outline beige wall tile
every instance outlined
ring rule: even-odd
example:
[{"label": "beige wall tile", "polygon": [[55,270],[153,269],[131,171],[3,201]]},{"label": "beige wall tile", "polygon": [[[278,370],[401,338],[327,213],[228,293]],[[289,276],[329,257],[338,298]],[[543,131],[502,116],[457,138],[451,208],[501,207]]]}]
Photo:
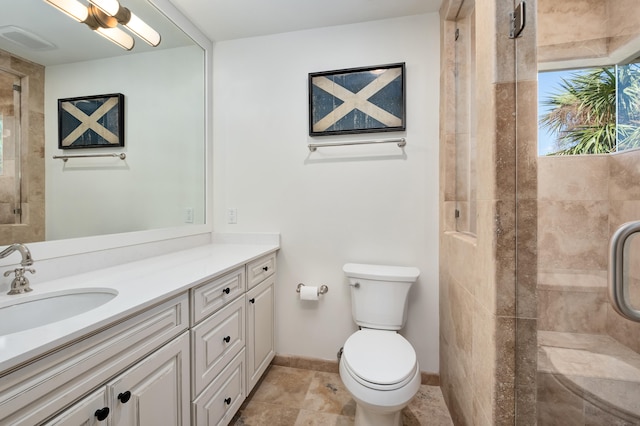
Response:
[{"label": "beige wall tile", "polygon": [[583,156],[543,156],[538,159],[538,200],[562,201],[577,200],[607,200],[609,196],[609,158],[604,155],[585,155]]},{"label": "beige wall tile", "polygon": [[607,268],[608,214],[610,204],[606,201],[549,201],[538,203],[538,262],[544,269],[568,269],[595,270]]},{"label": "beige wall tile", "polygon": [[539,330],[560,331],[579,333],[592,333],[601,334],[606,332],[607,307],[608,303],[606,291],[593,292],[555,291],[538,290],[538,324]]},{"label": "beige wall tile", "polygon": [[636,184],[640,181],[640,167],[637,166],[640,164],[640,150],[635,150],[624,152],[609,156],[610,183],[609,192],[611,200],[640,200],[640,185]]}]

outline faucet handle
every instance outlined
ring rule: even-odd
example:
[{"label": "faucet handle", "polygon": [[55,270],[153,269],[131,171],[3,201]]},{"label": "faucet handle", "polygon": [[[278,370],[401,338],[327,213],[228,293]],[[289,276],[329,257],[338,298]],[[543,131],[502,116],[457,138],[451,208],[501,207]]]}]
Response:
[{"label": "faucet handle", "polygon": [[24,276],[25,272],[29,272],[33,274],[37,271],[31,268],[19,267],[13,270],[5,271],[4,276],[7,277],[13,273],[15,273],[15,277],[12,282],[10,290],[7,294],[11,295],[24,293],[32,291],[29,285],[29,280]]}]

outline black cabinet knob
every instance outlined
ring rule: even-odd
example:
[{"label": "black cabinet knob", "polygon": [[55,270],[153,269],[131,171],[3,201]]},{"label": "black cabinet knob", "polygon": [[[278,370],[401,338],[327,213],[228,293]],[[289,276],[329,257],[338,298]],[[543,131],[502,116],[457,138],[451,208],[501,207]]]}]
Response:
[{"label": "black cabinet knob", "polygon": [[255,298],[251,298],[250,300],[249,298],[249,302],[253,304],[255,303]]},{"label": "black cabinet knob", "polygon": [[223,338],[224,342],[229,343],[231,339],[230,336],[227,336]]},{"label": "black cabinet knob", "polygon": [[232,400],[229,396],[228,399],[227,397],[224,401],[226,405],[230,405]]},{"label": "black cabinet knob", "polygon": [[94,414],[98,421],[104,421],[108,416],[110,411],[108,407],[104,407],[104,408],[96,410]]},{"label": "black cabinet knob", "polygon": [[131,392],[130,391],[126,391],[124,392],[119,394],[117,398],[121,403],[126,403],[130,400],[131,396]]},{"label": "black cabinet knob", "polygon": [[226,287],[228,288],[223,289],[222,292],[226,294],[229,294],[230,292],[230,288]]},{"label": "black cabinet knob", "polygon": [[268,266],[264,266],[262,269],[264,270],[262,271],[266,271],[264,272],[268,271],[269,267]]}]

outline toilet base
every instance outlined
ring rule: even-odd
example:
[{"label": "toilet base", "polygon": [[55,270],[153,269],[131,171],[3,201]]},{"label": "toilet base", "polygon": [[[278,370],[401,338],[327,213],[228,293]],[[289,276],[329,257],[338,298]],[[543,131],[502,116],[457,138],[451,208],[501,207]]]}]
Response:
[{"label": "toilet base", "polygon": [[402,410],[389,413],[380,413],[371,411],[364,408],[357,404],[356,409],[354,426],[402,426]]}]

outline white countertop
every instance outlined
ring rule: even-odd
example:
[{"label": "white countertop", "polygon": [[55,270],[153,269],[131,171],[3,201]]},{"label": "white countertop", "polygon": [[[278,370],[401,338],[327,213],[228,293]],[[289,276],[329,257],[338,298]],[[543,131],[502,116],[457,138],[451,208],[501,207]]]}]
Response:
[{"label": "white countertop", "polygon": [[5,294],[0,295],[0,307],[26,299],[67,289],[90,289],[107,288],[117,291],[117,296],[105,304],[82,314],[50,324],[7,335],[0,336],[0,377],[3,372],[55,348],[70,342],[121,319],[183,292],[215,276],[224,273],[264,255],[278,250],[278,244],[223,244],[215,243],[165,255],[41,283],[37,282],[37,275],[30,279],[33,291],[27,294],[10,296]]}]

